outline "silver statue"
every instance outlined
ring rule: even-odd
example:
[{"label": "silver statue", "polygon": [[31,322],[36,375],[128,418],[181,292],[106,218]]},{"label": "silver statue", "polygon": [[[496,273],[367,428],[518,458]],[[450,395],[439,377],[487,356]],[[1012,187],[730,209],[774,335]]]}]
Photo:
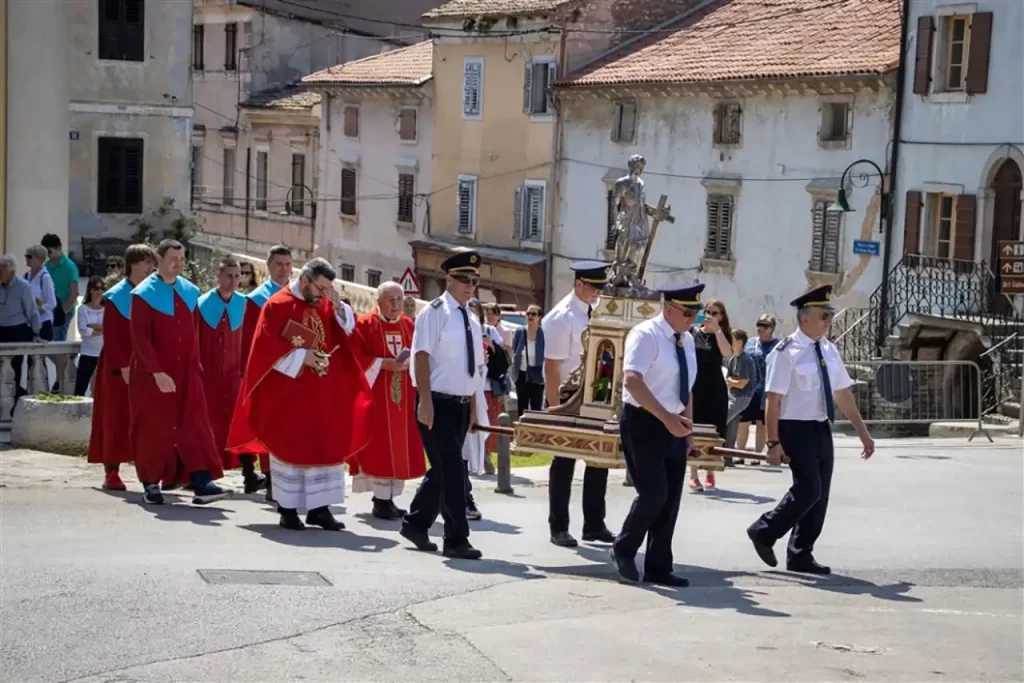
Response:
[{"label": "silver statue", "polygon": [[629,174],[617,180],[614,187],[614,200],[617,211],[615,226],[617,237],[615,245],[615,256],[612,268],[612,285],[617,286],[636,288],[641,285],[640,278],[641,263],[650,235],[648,217],[654,210],[646,204],[645,184],[642,175],[647,160],[641,155],[637,154],[630,157],[628,161]]}]

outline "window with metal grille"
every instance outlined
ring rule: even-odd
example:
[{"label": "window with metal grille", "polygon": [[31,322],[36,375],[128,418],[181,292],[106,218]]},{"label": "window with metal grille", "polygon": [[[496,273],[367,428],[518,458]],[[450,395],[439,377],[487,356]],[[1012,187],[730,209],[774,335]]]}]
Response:
[{"label": "window with metal grille", "polygon": [[514,221],[519,239],[524,241],[539,242],[543,240],[545,184],[543,181],[529,181],[515,190]]},{"label": "window with metal grille", "polygon": [[624,143],[633,143],[635,138],[636,128],[636,123],[637,103],[635,99],[614,102],[614,114],[611,138],[613,142]]},{"label": "window with metal grille", "polygon": [[417,110],[414,108],[404,108],[400,110],[399,119],[399,132],[400,140],[405,141],[416,141],[417,137]]},{"label": "window with metal grille", "polygon": [[346,167],[342,169],[341,178],[341,214],[348,216],[355,216],[357,211],[356,197],[357,191],[357,174],[354,168]]},{"label": "window with metal grille", "polygon": [[261,211],[268,211],[268,173],[269,153],[265,151],[258,151],[256,165],[256,193],[255,209]]},{"label": "window with metal grille", "polygon": [[143,139],[100,137],[98,141],[98,161],[97,212],[102,213],[117,213],[140,214],[142,210],[142,202],[144,143]]},{"label": "window with metal grille", "polygon": [[291,171],[292,177],[291,200],[289,209],[290,213],[300,216],[304,215],[305,183],[305,154],[293,154]]},{"label": "window with metal grille", "polygon": [[607,216],[606,237],[606,243],[605,248],[609,250],[615,249],[617,238],[616,226],[615,225],[617,213],[617,204],[614,189],[609,188],[606,193]]},{"label": "window with metal grille", "polygon": [[204,71],[205,47],[205,26],[201,24],[193,25],[193,71]]},{"label": "window with metal grille", "polygon": [[234,185],[235,163],[235,149],[231,148],[227,148],[223,150],[223,180],[222,203],[227,206],[234,206]]},{"label": "window with metal grille", "polygon": [[531,62],[526,65],[524,74],[523,103],[524,112],[533,115],[549,115],[554,113],[553,84],[557,77],[557,64],[549,58]]},{"label": "window with metal grille", "polygon": [[742,108],[738,103],[719,103],[715,105],[714,116],[714,143],[724,145],[735,145],[740,143],[741,137]]},{"label": "window with metal grille", "polygon": [[457,233],[461,235],[475,235],[476,211],[477,178],[473,176],[460,176],[458,184]]},{"label": "window with metal grille", "polygon": [[731,243],[732,221],[734,206],[734,197],[730,195],[708,195],[707,206],[707,242],[705,250],[705,257],[718,260],[731,260]]},{"label": "window with metal grille", "polygon": [[237,70],[237,59],[238,47],[237,43],[238,27],[238,23],[229,23],[224,26],[225,47],[224,64],[225,71],[233,71]]},{"label": "window with metal grille", "polygon": [[344,281],[351,282],[355,282],[355,266],[348,264],[341,264],[340,269],[340,278]]},{"label": "window with metal grille", "polygon": [[366,272],[366,279],[367,285],[374,288],[379,287],[381,281],[382,273],[381,271],[373,269],[368,269]]},{"label": "window with metal grille", "polygon": [[344,106],[343,113],[344,120],[343,127],[345,136],[351,138],[358,138],[359,134],[359,107],[352,105]]},{"label": "window with metal grille", "polygon": [[464,117],[480,118],[482,112],[483,58],[466,58],[464,62],[463,105]]},{"label": "window with metal grille", "polygon": [[816,272],[835,273],[839,272],[839,251],[842,213],[826,211],[830,201],[815,198],[813,206],[812,238],[811,255],[808,267],[810,271]]},{"label": "window with metal grille", "polygon": [[414,219],[413,213],[415,176],[412,174],[400,173],[398,176],[398,202],[397,221],[403,223],[413,223]]},{"label": "window with metal grille", "polygon": [[145,60],[144,19],[144,0],[99,0],[98,50],[100,60],[141,61]]}]

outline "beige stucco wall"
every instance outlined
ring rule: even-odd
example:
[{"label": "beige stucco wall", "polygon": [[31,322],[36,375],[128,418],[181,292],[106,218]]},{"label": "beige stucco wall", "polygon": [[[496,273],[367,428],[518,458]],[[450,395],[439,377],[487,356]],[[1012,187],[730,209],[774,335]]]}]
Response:
[{"label": "beige stucco wall", "polygon": [[[523,81],[526,61],[533,57],[558,54],[558,41],[527,35],[516,41],[512,39],[475,40],[466,42],[435,38],[433,70],[435,94],[431,212],[431,233],[436,236],[454,236],[456,231],[457,191],[459,174],[477,175],[478,182],[476,242],[503,247],[521,246],[513,231],[513,208],[516,188],[529,179],[549,182],[553,145],[554,118],[539,119],[523,112]],[[463,84],[464,60],[468,57],[483,57],[482,116],[478,121],[463,117]],[[552,193],[548,186],[546,202],[550,205]]]}]

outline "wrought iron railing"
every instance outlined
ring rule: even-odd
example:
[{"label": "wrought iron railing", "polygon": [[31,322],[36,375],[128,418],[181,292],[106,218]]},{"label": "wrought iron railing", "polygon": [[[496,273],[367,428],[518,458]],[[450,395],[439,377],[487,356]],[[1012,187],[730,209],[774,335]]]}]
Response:
[{"label": "wrought iron railing", "polygon": [[868,360],[875,357],[875,341],[871,334],[871,328],[869,318],[873,315],[871,309],[850,307],[843,309],[836,314],[831,330],[830,335],[844,361],[849,362]]},{"label": "wrought iron railing", "polygon": [[981,413],[983,417],[996,413],[1005,402],[1020,398],[1021,388],[1014,388],[1021,377],[1021,364],[1024,360],[1024,339],[1020,334],[1015,332],[981,354],[978,361],[981,369]]}]

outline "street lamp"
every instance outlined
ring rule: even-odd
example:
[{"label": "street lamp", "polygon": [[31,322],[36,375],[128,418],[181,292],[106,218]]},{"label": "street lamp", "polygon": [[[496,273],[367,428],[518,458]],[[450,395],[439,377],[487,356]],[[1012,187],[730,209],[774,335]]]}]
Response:
[{"label": "street lamp", "polygon": [[[889,198],[884,188],[884,173],[876,163],[868,159],[860,159],[850,164],[844,171],[840,180],[836,201],[827,207],[826,211],[834,213],[848,213],[853,211],[849,204],[846,189],[846,184],[852,169],[861,164],[869,165],[876,171],[879,177],[880,204],[879,217],[879,227],[880,233],[884,234],[889,217]],[[864,188],[868,183],[870,177],[868,171],[863,171],[856,176],[859,181],[852,184]]]},{"label": "street lamp", "polygon": [[315,236],[317,205],[315,200],[313,191],[305,184],[300,184],[291,186],[286,194],[285,201],[285,209],[278,214],[284,216],[301,215],[292,211],[292,196],[296,189],[301,189],[309,194],[310,200],[310,218],[311,236],[309,253],[311,258],[315,250]]}]

